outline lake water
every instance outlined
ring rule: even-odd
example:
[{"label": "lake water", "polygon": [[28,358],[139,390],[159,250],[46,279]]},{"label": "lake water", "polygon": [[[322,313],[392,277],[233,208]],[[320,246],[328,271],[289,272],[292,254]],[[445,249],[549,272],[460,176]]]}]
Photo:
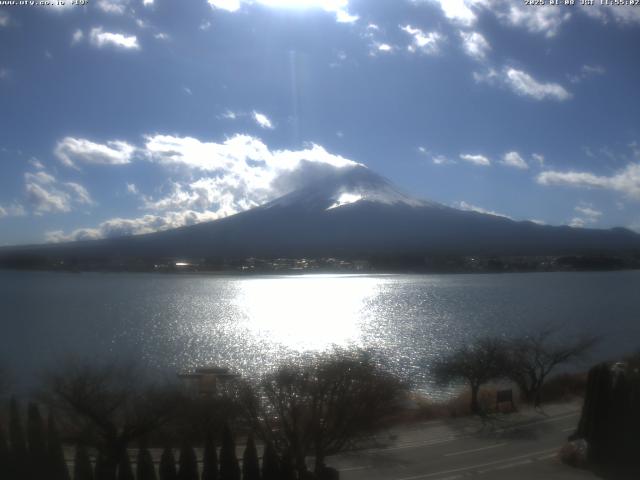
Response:
[{"label": "lake water", "polygon": [[37,373],[44,368],[53,368],[68,352],[89,358],[134,358],[147,367],[170,373],[198,366],[213,364],[227,365],[249,376],[258,374],[305,352],[329,349],[334,345],[368,347],[387,358],[387,367],[411,378],[419,386],[429,392],[427,368],[434,358],[463,343],[487,334],[513,335],[549,325],[560,325],[567,336],[592,333],[605,335],[594,359],[611,357],[640,348],[640,272],[431,275],[326,275],[247,277],[202,275],[61,273],[0,271],[0,297],[1,313],[0,360],[11,368],[19,386],[34,384]]}]

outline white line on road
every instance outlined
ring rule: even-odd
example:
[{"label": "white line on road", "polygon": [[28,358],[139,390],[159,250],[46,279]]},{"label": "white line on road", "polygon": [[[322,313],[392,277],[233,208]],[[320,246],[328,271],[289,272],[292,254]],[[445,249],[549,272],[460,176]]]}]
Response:
[{"label": "white line on road", "polygon": [[490,449],[496,448],[502,446],[507,445],[507,441],[502,443],[496,444],[483,447],[474,449],[467,450],[456,452],[446,454],[443,456],[448,457],[461,455],[478,452]]},{"label": "white line on road", "polygon": [[536,460],[540,461],[543,460],[552,459],[550,458],[555,458],[558,456],[558,452],[555,452],[550,454],[537,457]]},{"label": "white line on road", "polygon": [[526,459],[520,461],[514,462],[483,470],[478,471],[479,474],[482,474],[494,471],[498,471],[507,469],[515,467],[532,463],[534,461],[531,459]]},{"label": "white line on road", "polygon": [[[451,442],[459,439],[473,437],[478,435],[478,433],[472,433],[470,434],[452,435],[429,440],[428,441],[407,443],[398,445],[391,447],[373,448],[362,451],[362,453],[372,453],[384,451],[391,451],[424,447]],[[521,428],[526,428],[536,425],[560,421],[579,415],[581,413],[577,411],[566,414],[563,414],[558,416],[536,421],[506,427],[492,431],[492,433],[500,433]]]},{"label": "white line on road", "polygon": [[340,468],[339,471],[341,472],[354,471],[370,469],[373,467],[369,466],[353,466],[355,467],[350,467]]},{"label": "white line on road", "polygon": [[541,455],[545,455],[557,450],[557,448],[545,450],[512,457],[475,465],[427,474],[409,477],[405,477],[396,480],[416,480],[425,479],[447,474],[475,470],[485,467],[507,463],[527,458],[536,457]]}]

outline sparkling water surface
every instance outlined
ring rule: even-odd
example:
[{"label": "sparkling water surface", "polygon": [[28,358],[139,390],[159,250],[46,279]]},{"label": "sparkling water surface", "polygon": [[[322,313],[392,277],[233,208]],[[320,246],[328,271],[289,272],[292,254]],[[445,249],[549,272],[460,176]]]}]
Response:
[{"label": "sparkling water surface", "polygon": [[604,336],[593,359],[607,358],[640,348],[640,272],[554,273],[445,275],[347,275],[243,276],[100,273],[69,274],[65,273],[0,271],[0,299],[1,311],[0,361],[9,366],[20,385],[32,384],[41,370],[53,367],[67,355],[74,354],[89,359],[133,359],[149,369],[170,374],[202,365],[224,365],[249,376],[256,376],[286,361],[294,361],[306,352],[323,351],[335,347],[364,347],[375,352],[388,368],[411,379],[422,391],[434,390],[428,379],[428,367],[434,358],[463,343],[485,335],[514,335],[550,325],[561,325],[563,334],[569,336],[591,333]]}]

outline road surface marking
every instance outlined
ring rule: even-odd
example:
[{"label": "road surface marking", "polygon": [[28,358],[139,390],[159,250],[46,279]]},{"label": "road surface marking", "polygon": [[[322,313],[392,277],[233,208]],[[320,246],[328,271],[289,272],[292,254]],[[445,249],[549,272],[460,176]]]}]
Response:
[{"label": "road surface marking", "polygon": [[342,472],[352,471],[356,471],[361,470],[371,469],[373,467],[368,465],[366,466],[359,466],[351,467],[339,468],[338,470]]},{"label": "road surface marking", "polygon": [[398,446],[392,447],[387,447],[370,449],[365,451],[367,453],[371,452],[386,451],[390,451],[423,447],[428,446],[451,442],[464,437],[462,436],[451,436],[449,437],[444,437],[437,439],[415,443],[402,444]]},{"label": "road surface marking", "polygon": [[[414,442],[397,445],[392,447],[372,448],[362,451],[362,453],[373,453],[383,451],[393,451],[397,450],[418,448],[446,443],[465,438],[476,437],[482,432],[477,432],[475,433],[447,436],[421,442]],[[502,428],[492,431],[493,434],[506,432],[520,428],[525,428],[536,425],[541,424],[561,421],[580,414],[580,412],[576,411],[574,412],[545,419]]]},{"label": "road surface marking", "polygon": [[446,454],[443,456],[448,457],[462,455],[470,453],[473,453],[486,450],[495,448],[506,445],[507,441],[502,443],[496,444],[478,448],[451,453]]},{"label": "road surface marking", "polygon": [[480,469],[480,468],[507,463],[527,458],[548,454],[558,449],[554,448],[541,451],[529,453],[508,458],[506,458],[490,462],[464,467],[443,471],[409,477],[404,477],[396,480],[416,480],[425,479],[442,475]]},{"label": "road surface marking", "polygon": [[479,474],[483,474],[494,471],[498,471],[532,463],[534,461],[531,459],[526,459],[524,460],[510,463],[492,468],[487,469],[478,471]]},{"label": "road surface marking", "polygon": [[558,456],[558,452],[556,452],[546,455],[537,457],[537,460],[541,461],[557,457]]}]

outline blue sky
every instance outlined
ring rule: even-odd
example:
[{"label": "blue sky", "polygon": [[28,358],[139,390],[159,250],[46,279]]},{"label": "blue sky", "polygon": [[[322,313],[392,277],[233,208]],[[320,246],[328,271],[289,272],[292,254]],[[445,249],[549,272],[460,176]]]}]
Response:
[{"label": "blue sky", "polygon": [[358,162],[387,177],[410,194],[453,206],[557,225],[603,228],[622,226],[640,230],[640,62],[637,54],[640,37],[640,6],[527,6],[516,0],[94,0],[79,6],[68,0],[65,5],[0,5],[0,244],[35,243],[142,233],[218,218],[259,205],[314,179],[311,173],[300,174],[309,161],[336,169]]}]

